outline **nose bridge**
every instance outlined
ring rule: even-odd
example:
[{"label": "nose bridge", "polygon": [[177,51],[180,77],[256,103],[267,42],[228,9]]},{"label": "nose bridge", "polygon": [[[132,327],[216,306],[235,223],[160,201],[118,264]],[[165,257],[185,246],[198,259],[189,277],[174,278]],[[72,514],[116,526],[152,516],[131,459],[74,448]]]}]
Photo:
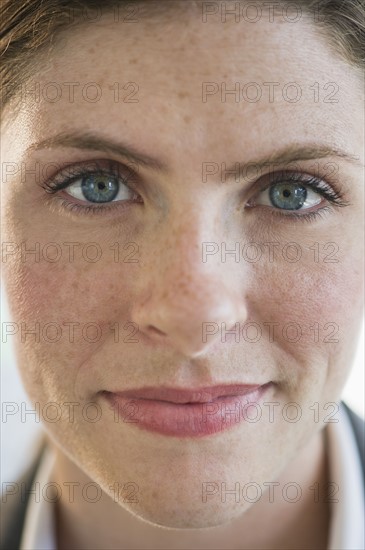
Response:
[{"label": "nose bridge", "polygon": [[175,283],[173,286],[179,287],[180,291],[187,293],[193,291],[194,286],[198,285],[204,275],[208,275],[210,266],[203,263],[202,258],[202,251],[203,233],[192,221],[188,221],[185,227],[180,227],[170,233],[169,237],[166,241],[161,260],[165,271],[165,275]]},{"label": "nose bridge", "polygon": [[[144,264],[140,291],[136,298],[133,310],[133,320],[139,325],[139,330],[155,342],[166,343],[184,354],[192,357],[203,353],[216,339],[212,338],[206,343],[202,338],[202,331],[205,323],[213,323],[218,326],[224,324],[228,328],[245,317],[245,310],[239,286],[239,278],[235,278],[232,267],[222,263],[218,254],[208,262],[203,260],[202,245],[207,239],[218,244],[217,233],[211,221],[205,224],[201,216],[193,216],[188,220],[185,215],[181,223],[172,223],[169,231],[161,230],[159,237],[150,251]],[[220,331],[216,332],[218,339]]]},{"label": "nose bridge", "polygon": [[[166,223],[168,230],[161,232],[160,240],[155,241],[154,253],[151,262],[157,281],[154,285],[156,294],[161,293],[161,299],[176,300],[194,300],[196,305],[200,302],[204,303],[208,297],[218,285],[223,283],[222,277],[225,267],[220,261],[220,254],[209,257],[209,262],[205,253],[206,247],[205,243],[210,242],[219,247],[217,234],[220,234],[220,228],[214,226],[213,213],[211,217],[205,215],[195,209],[187,209],[186,214],[180,217],[179,213],[171,213],[170,221]],[[175,223],[174,218],[181,220]]]}]

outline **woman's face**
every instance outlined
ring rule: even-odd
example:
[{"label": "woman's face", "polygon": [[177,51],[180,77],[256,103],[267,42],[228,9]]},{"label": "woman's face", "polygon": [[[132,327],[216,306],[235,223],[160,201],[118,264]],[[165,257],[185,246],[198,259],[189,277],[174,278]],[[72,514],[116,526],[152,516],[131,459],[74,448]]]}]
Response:
[{"label": "woman's face", "polygon": [[[178,15],[167,22],[155,15],[130,25],[109,15],[100,21],[68,29],[47,66],[22,88],[21,109],[13,116],[7,111],[3,134],[3,270],[13,318],[18,363],[29,397],[39,406],[46,429],[64,452],[111,496],[118,481],[121,493],[126,482],[138,484],[138,503],[120,502],[123,507],[152,522],[174,527],[204,527],[226,523],[251,506],[247,499],[204,498],[205,482],[233,487],[236,482],[262,484],[275,480],[328,421],[350,369],[362,314],[363,290],[361,263],[363,244],[363,130],[361,84],[357,73],[331,51],[326,39],[317,34],[316,23],[304,17],[294,23],[262,19],[254,24],[216,17]],[[230,428],[208,434],[204,430],[214,408],[193,429],[179,412],[174,434],[148,430],[138,420],[138,400],[125,409],[124,421],[116,414],[105,393],[156,387],[195,389],[228,384],[266,385],[255,407],[243,410],[238,397],[234,416],[219,408]],[[70,186],[51,195],[43,187],[70,179]]]}]

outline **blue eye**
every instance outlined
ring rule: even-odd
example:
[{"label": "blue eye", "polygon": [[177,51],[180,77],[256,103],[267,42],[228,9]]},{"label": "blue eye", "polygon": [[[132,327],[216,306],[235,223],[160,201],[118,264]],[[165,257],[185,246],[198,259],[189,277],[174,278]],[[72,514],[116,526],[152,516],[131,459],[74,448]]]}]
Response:
[{"label": "blue eye", "polygon": [[282,182],[273,184],[268,188],[260,192],[255,202],[259,205],[271,206],[277,209],[293,211],[305,210],[321,203],[323,199],[319,191],[312,189],[310,185],[301,183],[287,182]]},{"label": "blue eye", "polygon": [[275,181],[271,181],[270,185],[268,186],[259,193],[254,201],[255,205],[260,205],[269,206],[277,210],[296,211],[307,210],[322,203],[324,198],[333,203],[339,203],[339,198],[335,192],[326,184],[322,181],[312,177],[305,178],[301,175],[292,174],[292,175],[280,174],[275,177]]},{"label": "blue eye", "polygon": [[111,201],[118,195],[119,187],[118,179],[107,175],[89,175],[81,179],[81,191],[86,199],[91,202],[102,203]]},{"label": "blue eye", "polygon": [[341,192],[337,190],[334,184],[330,185],[324,180],[305,173],[283,171],[272,174],[269,174],[263,178],[264,185],[258,193],[246,205],[250,207],[255,206],[261,206],[270,207],[272,213],[279,216],[286,216],[287,219],[291,218],[311,221],[322,212],[329,210],[329,205],[340,207],[349,205],[347,201],[343,200],[343,196]]},{"label": "blue eye", "polygon": [[131,171],[125,167],[123,172],[115,162],[109,162],[97,161],[88,165],[71,167],[62,172],[52,181],[43,183],[43,186],[48,193],[54,194],[62,190],[64,194],[76,198],[81,204],[71,203],[67,206],[71,209],[85,209],[85,213],[93,210],[95,214],[99,208],[104,210],[121,203],[136,202],[141,200],[139,196],[131,186],[135,178]]},{"label": "blue eye", "polygon": [[[307,200],[308,192],[306,188],[302,185],[295,184],[291,183],[281,183],[273,186],[269,189],[269,197],[272,203],[276,208],[280,208],[288,210],[297,210],[303,207]],[[314,204],[310,204],[311,207]]]},{"label": "blue eye", "polygon": [[73,181],[67,188],[66,193],[82,201],[87,201],[91,203],[108,203],[117,200],[131,200],[135,195],[134,191],[132,190],[124,183],[120,177],[107,174],[88,174]]}]

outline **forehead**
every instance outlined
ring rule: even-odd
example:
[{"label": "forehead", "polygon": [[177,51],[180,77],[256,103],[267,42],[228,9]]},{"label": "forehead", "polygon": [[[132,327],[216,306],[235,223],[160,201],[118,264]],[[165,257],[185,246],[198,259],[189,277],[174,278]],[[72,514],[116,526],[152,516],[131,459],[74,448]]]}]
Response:
[{"label": "forehead", "polygon": [[303,15],[295,24],[277,19],[271,22],[266,16],[255,23],[215,20],[204,22],[201,13],[195,11],[180,13],[169,10],[168,17],[147,16],[131,25],[117,20],[111,15],[104,15],[100,21],[71,27],[60,35],[60,47],[49,67],[54,70],[54,76],[64,76],[64,72],[81,79],[95,78],[101,85],[104,78],[109,81],[111,76],[121,79],[127,76],[135,76],[146,86],[157,85],[157,92],[162,93],[164,88],[169,93],[182,90],[194,98],[197,85],[199,93],[202,79],[212,78],[235,79],[246,82],[267,80],[283,84],[289,82],[289,77],[298,80],[320,77],[337,81],[345,76],[346,65],[334,55],[326,39],[309,16]]},{"label": "forehead", "polygon": [[[55,124],[59,130],[106,128],[109,134],[127,133],[129,141],[150,147],[150,140],[161,144],[161,151],[173,152],[170,133],[174,131],[174,141],[188,147],[205,145],[210,149],[222,142],[222,131],[227,145],[240,134],[251,135],[245,146],[248,156],[253,155],[259,138],[262,149],[272,150],[274,132],[276,145],[284,147],[294,130],[304,139],[313,140],[313,134],[329,143],[333,142],[351,150],[362,141],[360,81],[357,74],[331,50],[329,43],[308,15],[293,23],[277,19],[273,21],[263,17],[255,23],[218,18],[204,21],[200,12],[185,13],[169,11],[168,17],[148,16],[129,24],[115,18],[114,14],[104,14],[100,21],[71,27],[57,37],[54,53],[48,60],[46,70],[36,74],[29,88],[37,90],[38,96],[35,105],[29,93],[28,109],[23,110],[24,117],[28,113],[33,136],[54,133]],[[353,116],[358,100],[359,118]],[[347,109],[350,102],[354,109]]]}]

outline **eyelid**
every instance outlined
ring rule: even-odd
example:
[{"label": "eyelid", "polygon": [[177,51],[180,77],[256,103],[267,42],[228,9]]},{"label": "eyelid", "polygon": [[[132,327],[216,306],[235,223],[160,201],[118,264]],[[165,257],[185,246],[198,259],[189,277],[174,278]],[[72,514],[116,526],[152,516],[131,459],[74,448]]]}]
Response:
[{"label": "eyelid", "polygon": [[[308,173],[295,171],[286,171],[282,170],[284,171],[271,172],[260,177],[257,183],[262,185],[259,190],[259,193],[276,184],[284,182],[297,184],[299,183],[310,186],[313,182],[324,183],[323,188],[330,188],[329,184],[328,184],[321,178],[317,176],[314,176]],[[261,183],[263,179],[263,183]]]},{"label": "eyelid", "polygon": [[[307,194],[304,202],[302,207],[297,210],[298,212],[305,211],[309,210],[311,208],[316,207],[323,203],[324,197],[314,189],[310,186],[306,186],[305,184],[298,183],[302,187],[307,187]],[[271,193],[270,195],[271,188],[279,184],[277,184],[268,187],[260,192],[256,197],[256,201],[258,200],[257,197],[261,198],[261,202],[256,202],[256,206],[268,206],[274,208],[280,209],[280,207],[271,204]],[[287,209],[288,212],[292,212],[293,210]],[[308,202],[313,204],[311,204],[304,206]],[[292,183],[288,185],[296,185]]]},{"label": "eyelid", "polygon": [[[272,172],[264,175],[255,182],[254,187],[262,186],[246,204],[246,207],[254,207],[266,209],[266,214],[265,219],[278,220],[295,223],[310,223],[322,218],[325,214],[334,212],[336,208],[343,207],[351,204],[345,200],[345,192],[337,182],[333,182],[331,178],[311,174],[309,171],[285,170],[276,172]],[[307,186],[311,190],[324,198],[322,202],[304,209],[294,210],[287,210],[268,205],[255,204],[253,201],[263,192],[276,184],[286,181]]]},{"label": "eyelid", "polygon": [[82,177],[90,174],[109,175],[121,179],[123,183],[136,192],[134,185],[138,180],[135,171],[127,166],[116,161],[110,160],[98,160],[86,161],[78,163],[74,163],[67,165],[43,182],[42,187],[49,193],[55,193],[63,189],[66,189]]},{"label": "eyelid", "polygon": [[[101,159],[69,164],[65,166],[41,185],[49,194],[55,194],[62,190],[66,189],[83,176],[90,174],[96,174],[111,175],[122,180],[123,184],[139,195],[141,200],[120,200],[102,203],[93,203],[85,200],[81,205],[58,197],[62,202],[61,206],[65,210],[73,210],[78,211],[80,215],[95,214],[106,214],[113,209],[127,207],[134,203],[143,202],[137,190],[140,181],[135,171],[119,161],[108,159]],[[302,215],[288,209],[284,215],[283,209],[268,206],[274,215],[289,218],[313,219],[315,214],[335,206],[346,206],[350,203],[343,200],[343,192],[334,184],[327,182],[325,178],[311,174],[305,171],[301,172],[297,170],[281,170],[265,174],[254,181],[250,187],[256,190],[253,198],[246,202],[246,206],[256,206],[249,203],[270,187],[284,180],[298,184],[306,185],[314,191],[326,198],[328,204],[314,212],[307,208],[302,210]],[[332,195],[332,200],[328,197]]]},{"label": "eyelid", "polygon": [[253,198],[255,199],[258,195],[276,184],[285,182],[299,185],[300,184],[307,187],[328,200],[331,200],[339,206],[348,204],[343,198],[344,193],[339,187],[332,182],[330,183],[319,175],[315,176],[307,172],[303,172],[283,170],[276,172],[271,172],[261,177],[256,183],[255,187],[258,186],[259,190],[255,193]]}]

